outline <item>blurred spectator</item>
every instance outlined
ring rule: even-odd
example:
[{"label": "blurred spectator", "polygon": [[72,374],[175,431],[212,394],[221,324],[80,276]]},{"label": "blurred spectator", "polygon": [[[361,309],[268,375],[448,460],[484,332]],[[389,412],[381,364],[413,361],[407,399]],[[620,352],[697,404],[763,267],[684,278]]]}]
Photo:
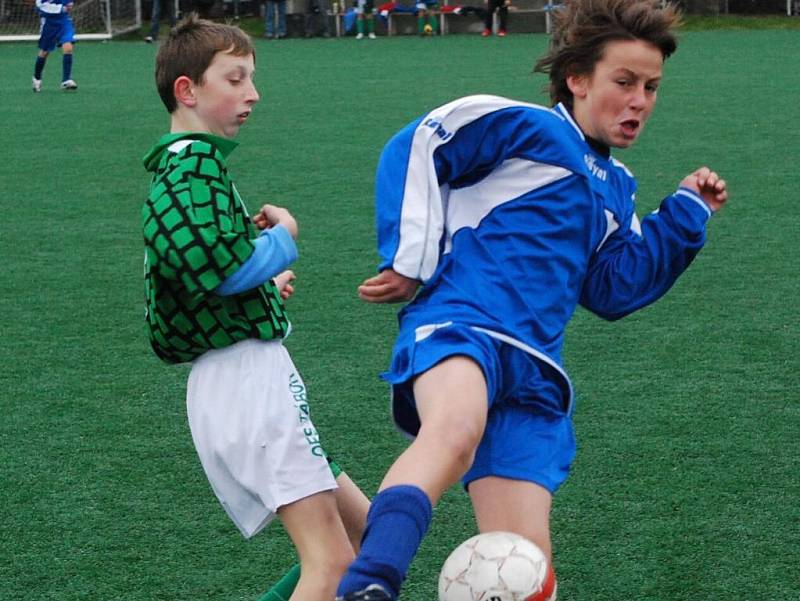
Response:
[{"label": "blurred spectator", "polygon": [[[286,0],[266,0],[265,32],[264,37],[270,39],[281,39],[286,37]],[[276,12],[277,10],[277,29],[275,25]]]},{"label": "blurred spectator", "polygon": [[417,26],[419,35],[435,35],[438,30],[438,21],[436,15],[439,9],[438,0],[420,0],[416,3],[417,15]]},{"label": "blurred spectator", "polygon": [[357,0],[356,7],[357,20],[356,22],[357,32],[356,39],[364,39],[365,22],[369,38],[373,39],[377,38],[374,32],[374,15],[376,11],[373,0]]},{"label": "blurred spectator", "polygon": [[497,34],[501,37],[506,35],[508,7],[511,3],[511,0],[486,0],[487,10],[485,20],[485,28],[482,34],[484,37],[491,36],[493,32],[493,23],[494,13],[497,12],[499,21]]},{"label": "blurred spectator", "polygon": [[307,0],[306,9],[305,32],[305,37],[310,38],[320,34],[324,37],[330,37],[328,17],[329,8],[328,4],[328,0]]},{"label": "blurred spectator", "polygon": [[151,25],[149,33],[145,38],[146,42],[151,43],[158,38],[162,8],[166,8],[166,12],[169,17],[170,27],[174,27],[176,23],[176,9],[175,0],[153,0],[151,15]]}]

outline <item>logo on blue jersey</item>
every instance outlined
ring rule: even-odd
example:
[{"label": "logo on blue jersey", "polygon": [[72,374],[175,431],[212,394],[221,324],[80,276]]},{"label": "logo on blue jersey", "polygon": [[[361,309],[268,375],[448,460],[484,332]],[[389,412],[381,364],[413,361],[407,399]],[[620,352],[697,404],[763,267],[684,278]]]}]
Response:
[{"label": "logo on blue jersey", "polygon": [[443,141],[450,139],[453,135],[453,133],[448,131],[443,128],[440,122],[430,118],[429,118],[424,121],[422,125],[426,126],[434,130],[436,135]]},{"label": "logo on blue jersey", "polygon": [[596,162],[596,158],[589,154],[584,154],[584,160],[587,167],[592,174],[594,176],[603,181],[607,181],[608,174],[606,170],[598,166]]}]

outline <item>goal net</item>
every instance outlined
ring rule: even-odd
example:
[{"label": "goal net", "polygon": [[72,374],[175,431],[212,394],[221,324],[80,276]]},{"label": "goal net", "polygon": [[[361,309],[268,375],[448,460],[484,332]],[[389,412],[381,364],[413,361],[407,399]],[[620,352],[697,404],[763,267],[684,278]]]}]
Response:
[{"label": "goal net", "polygon": [[[106,39],[138,29],[142,25],[141,0],[75,0],[71,16],[74,23],[77,40]],[[40,16],[36,9],[34,0],[0,0],[0,41],[34,41],[39,38]]]}]

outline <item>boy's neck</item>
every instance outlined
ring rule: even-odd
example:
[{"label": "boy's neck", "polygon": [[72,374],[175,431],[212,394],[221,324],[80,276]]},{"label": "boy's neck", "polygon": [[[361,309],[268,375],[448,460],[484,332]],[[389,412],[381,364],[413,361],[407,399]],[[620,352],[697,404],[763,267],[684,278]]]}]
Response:
[{"label": "boy's neck", "polygon": [[611,148],[605,143],[598,139],[591,136],[587,133],[576,115],[574,106],[570,106],[565,103],[564,106],[572,117],[575,122],[582,132],[587,143],[595,152],[607,159],[611,156]]},{"label": "boy's neck", "polygon": [[192,132],[195,133],[206,133],[214,135],[219,135],[212,131],[208,126],[195,112],[190,110],[186,107],[180,106],[171,114],[171,120],[170,133],[176,134]]}]

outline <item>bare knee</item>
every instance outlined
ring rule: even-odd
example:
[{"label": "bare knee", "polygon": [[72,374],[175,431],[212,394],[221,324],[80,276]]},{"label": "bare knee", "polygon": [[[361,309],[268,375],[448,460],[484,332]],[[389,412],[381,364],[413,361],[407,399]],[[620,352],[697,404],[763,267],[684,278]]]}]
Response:
[{"label": "bare knee", "polygon": [[338,511],[335,496],[331,491],[324,491],[279,508],[278,512],[285,527],[297,549],[301,566],[301,575],[298,589],[303,594],[298,594],[297,600],[332,598],[339,580],[354,557],[354,553]]},{"label": "bare knee", "polygon": [[419,376],[414,383],[414,393],[422,426],[416,440],[422,439],[427,447],[434,453],[435,460],[459,467],[462,474],[470,467],[485,427],[488,408],[487,387],[482,368],[472,359],[465,356],[455,356],[445,360]]},{"label": "bare knee", "polygon": [[316,554],[311,557],[302,557],[300,563],[300,578],[295,591],[299,599],[318,599],[331,598],[335,593],[338,585],[345,571],[355,557],[350,547],[343,547],[327,554]]},{"label": "bare knee", "polygon": [[330,549],[328,553],[315,555],[301,558],[301,582],[311,590],[323,591],[334,590],[338,584],[347,568],[355,557],[352,549],[348,546],[335,549]]},{"label": "bare knee", "polygon": [[446,422],[423,424],[418,435],[418,439],[429,447],[438,461],[456,466],[462,474],[468,470],[471,465],[483,431],[482,424],[477,424],[465,419],[454,418]]}]

